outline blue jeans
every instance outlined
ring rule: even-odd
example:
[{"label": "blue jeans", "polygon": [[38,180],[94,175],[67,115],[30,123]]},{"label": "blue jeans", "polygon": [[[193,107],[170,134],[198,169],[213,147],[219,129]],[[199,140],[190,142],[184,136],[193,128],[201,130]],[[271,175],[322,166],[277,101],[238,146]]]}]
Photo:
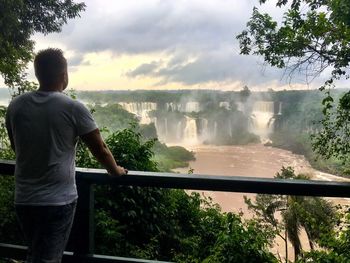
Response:
[{"label": "blue jeans", "polygon": [[64,250],[68,240],[74,217],[77,202],[75,201],[72,203],[61,206],[36,206],[16,205],[15,207],[18,220],[28,245],[28,251],[26,263],[60,263],[63,255]]}]

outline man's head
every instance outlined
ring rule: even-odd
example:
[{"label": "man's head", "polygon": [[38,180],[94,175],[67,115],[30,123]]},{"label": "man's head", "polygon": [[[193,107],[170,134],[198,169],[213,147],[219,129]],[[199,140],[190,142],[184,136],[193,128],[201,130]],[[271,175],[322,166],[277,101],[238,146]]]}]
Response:
[{"label": "man's head", "polygon": [[34,60],[35,74],[40,84],[41,88],[46,89],[62,90],[66,88],[68,84],[67,62],[63,55],[62,50],[58,49],[50,48],[48,49],[42,50],[38,52]]}]

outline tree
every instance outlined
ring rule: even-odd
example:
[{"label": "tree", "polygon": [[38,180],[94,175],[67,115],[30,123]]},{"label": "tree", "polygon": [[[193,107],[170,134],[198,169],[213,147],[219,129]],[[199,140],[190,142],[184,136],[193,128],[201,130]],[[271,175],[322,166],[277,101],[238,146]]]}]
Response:
[{"label": "tree", "polygon": [[251,92],[249,88],[247,87],[249,86],[244,86],[242,90],[239,91],[239,95],[242,102],[246,102],[249,97],[251,94]]},{"label": "tree", "polygon": [[79,16],[79,13],[85,9],[85,3],[75,3],[71,0],[57,0],[53,1],[47,0],[0,0],[0,73],[4,79],[7,86],[12,89],[12,95],[17,95],[22,93],[35,87],[31,82],[25,80],[26,75],[23,71],[27,68],[27,63],[33,59],[34,51],[34,41],[30,38],[34,33],[38,32],[46,34],[54,32],[60,32],[61,28],[68,20]]},{"label": "tree", "polygon": [[[267,64],[280,68],[285,68],[292,74],[297,71],[305,73],[307,77],[315,78],[327,68],[331,68],[331,73],[320,89],[327,93],[322,103],[324,117],[322,121],[323,127],[314,138],[314,149],[325,157],[337,156],[345,160],[350,158],[350,91],[347,92],[340,98],[337,107],[331,93],[331,88],[335,86],[336,80],[349,78],[350,48],[350,2],[346,0],[295,0],[291,1],[285,0],[277,0],[276,7],[288,7],[280,24],[267,14],[259,12],[259,8],[254,8],[252,16],[247,24],[247,29],[242,31],[237,37],[239,41],[241,53],[245,55],[253,54],[262,56]],[[268,0],[260,0],[261,5]]]},{"label": "tree", "polygon": [[[287,237],[293,246],[294,250],[295,259],[300,258],[302,251],[302,247],[300,239],[300,232],[303,228],[307,235],[311,250],[314,250],[316,244],[321,244],[322,236],[332,232],[337,222],[334,220],[336,217],[336,211],[332,204],[324,199],[317,197],[291,196],[273,195],[266,195],[258,194],[254,203],[251,199],[245,198],[248,208],[252,210],[258,218],[260,222],[281,238],[287,243]],[[302,174],[296,175],[291,167],[284,168],[274,177],[279,179],[308,180],[308,176]],[[279,213],[281,216],[282,220],[277,219]]]}]

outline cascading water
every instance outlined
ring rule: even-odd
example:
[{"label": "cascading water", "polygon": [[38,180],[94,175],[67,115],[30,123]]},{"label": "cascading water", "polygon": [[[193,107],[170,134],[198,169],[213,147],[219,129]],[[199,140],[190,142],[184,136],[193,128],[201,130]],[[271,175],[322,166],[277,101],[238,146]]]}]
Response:
[{"label": "cascading water", "polygon": [[214,139],[217,135],[217,131],[218,125],[216,121],[214,123]]},{"label": "cascading water", "polygon": [[199,104],[198,102],[188,102],[185,104],[185,108],[184,111],[187,112],[198,112],[200,111]]},{"label": "cascading water", "polygon": [[222,101],[219,103],[219,107],[226,108],[224,109],[230,110],[230,103],[226,101]]},{"label": "cascading water", "polygon": [[201,119],[200,122],[200,127],[201,125],[200,132],[200,141],[202,141],[202,142],[210,138],[210,134],[208,128],[208,120],[206,119]]},{"label": "cascading water", "polygon": [[168,102],[167,104],[166,102],[166,109],[169,111],[173,111],[171,112],[177,111],[181,111],[181,109],[182,105],[179,103],[172,102]]},{"label": "cascading water", "polygon": [[157,109],[157,105],[156,103],[148,102],[129,102],[131,103],[125,102],[121,102],[117,103],[122,106],[121,107],[127,111],[132,113],[136,115],[140,120],[140,124],[148,124],[152,122],[152,120],[149,115],[149,112]]},{"label": "cascading water", "polygon": [[199,102],[191,101],[190,102],[180,103],[173,102],[169,102],[165,104],[167,110],[172,112],[177,111],[190,113],[191,112],[198,112],[200,111],[200,107]]},{"label": "cascading water", "polygon": [[233,135],[232,126],[232,121],[230,118],[228,124],[229,125],[228,128],[228,132],[230,137],[234,136]]},{"label": "cascading water", "polygon": [[243,103],[241,102],[236,102],[237,110],[243,112],[245,112],[245,107]]},{"label": "cascading water", "polygon": [[196,121],[194,118],[191,118],[187,116],[185,116],[186,120],[186,125],[184,131],[183,142],[186,144],[197,144],[198,142],[197,126]]},{"label": "cascading water", "polygon": [[282,102],[278,102],[280,103],[277,105],[279,105],[278,109],[278,113],[276,114],[281,115],[282,113]]},{"label": "cascading water", "polygon": [[182,122],[180,121],[179,120],[176,126],[176,137],[177,141],[180,141],[182,138]]},{"label": "cascading water", "polygon": [[258,101],[254,103],[252,113],[251,115],[252,119],[251,132],[261,137],[260,138],[262,143],[265,143],[270,141],[269,136],[270,132],[271,134],[273,130],[274,116],[274,102],[270,101]]}]

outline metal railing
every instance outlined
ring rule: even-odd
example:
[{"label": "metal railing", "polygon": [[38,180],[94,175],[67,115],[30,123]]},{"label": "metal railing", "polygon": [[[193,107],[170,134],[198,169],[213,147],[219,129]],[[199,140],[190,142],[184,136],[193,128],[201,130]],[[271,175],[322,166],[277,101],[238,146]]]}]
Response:
[{"label": "metal railing", "polygon": [[[195,174],[185,174],[129,171],[128,176],[118,177],[111,177],[103,170],[98,169],[76,168],[76,176],[79,198],[75,219],[73,228],[74,234],[71,241],[74,244],[74,236],[79,237],[79,242],[75,242],[74,248],[74,252],[65,252],[63,262],[94,262],[98,263],[133,262],[161,262],[139,259],[118,257],[99,255],[94,254],[94,193],[93,189],[94,185],[121,185],[147,187],[217,191],[268,194],[295,195],[311,196],[334,197],[350,197],[350,183],[346,182],[315,181],[309,180],[296,180],[265,178],[230,176],[214,176]],[[0,244],[0,258],[4,257],[16,259],[25,259],[26,247],[8,244]],[[0,160],[0,175],[14,175],[15,162],[11,161]]]}]

